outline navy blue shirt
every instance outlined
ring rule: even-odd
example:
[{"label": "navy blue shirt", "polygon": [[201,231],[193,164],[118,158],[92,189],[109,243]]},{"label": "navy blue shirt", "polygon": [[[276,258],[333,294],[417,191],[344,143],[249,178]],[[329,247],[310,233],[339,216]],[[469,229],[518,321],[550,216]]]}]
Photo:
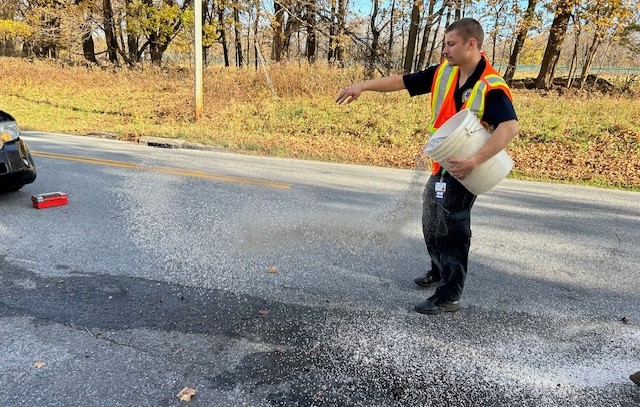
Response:
[{"label": "navy blue shirt", "polygon": [[[510,99],[502,89],[492,89],[487,94],[485,98],[485,109],[482,120],[495,128],[501,123],[507,121],[517,119],[516,112]],[[411,96],[415,96],[425,94],[430,92],[438,65],[433,65],[421,71],[404,75],[403,80],[406,88]],[[486,66],[486,62],[483,56],[474,72],[468,79],[462,87],[459,87],[457,80],[454,95],[457,111],[460,110],[463,104],[462,97],[465,91],[472,89],[481,76]]]}]

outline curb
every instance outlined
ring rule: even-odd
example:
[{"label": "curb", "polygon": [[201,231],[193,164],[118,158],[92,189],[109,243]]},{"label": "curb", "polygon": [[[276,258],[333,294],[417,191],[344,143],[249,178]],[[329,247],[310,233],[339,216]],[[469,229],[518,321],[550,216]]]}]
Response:
[{"label": "curb", "polygon": [[[184,139],[174,138],[169,138],[150,136],[143,136],[135,143],[152,147],[175,149],[187,149],[209,151],[223,151],[222,149],[211,146],[184,141]],[[99,132],[90,132],[83,135],[85,136],[105,139],[118,140],[117,135],[113,133]]]}]

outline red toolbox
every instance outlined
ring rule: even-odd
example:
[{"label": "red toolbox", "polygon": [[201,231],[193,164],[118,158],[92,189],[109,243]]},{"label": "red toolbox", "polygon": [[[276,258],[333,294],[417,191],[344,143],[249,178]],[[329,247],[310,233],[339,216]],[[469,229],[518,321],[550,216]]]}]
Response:
[{"label": "red toolbox", "polygon": [[66,205],[68,201],[67,194],[63,192],[52,192],[49,193],[34,195],[31,198],[34,207],[38,209],[46,208],[56,206]]}]

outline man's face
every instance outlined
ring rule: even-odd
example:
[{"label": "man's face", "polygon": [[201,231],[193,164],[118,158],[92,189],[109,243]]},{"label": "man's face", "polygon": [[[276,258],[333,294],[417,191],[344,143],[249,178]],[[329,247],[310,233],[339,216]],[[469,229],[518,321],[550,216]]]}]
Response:
[{"label": "man's face", "polygon": [[460,36],[458,34],[457,29],[446,34],[445,35],[445,45],[443,50],[443,54],[450,64],[456,66],[464,63],[469,57],[471,53],[471,50],[475,43],[475,39],[470,39],[466,41]]}]

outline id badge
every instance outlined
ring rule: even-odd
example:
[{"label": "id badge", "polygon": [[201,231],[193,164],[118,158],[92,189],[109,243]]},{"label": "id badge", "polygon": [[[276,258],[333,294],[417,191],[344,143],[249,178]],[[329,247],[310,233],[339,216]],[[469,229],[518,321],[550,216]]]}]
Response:
[{"label": "id badge", "polygon": [[438,199],[442,199],[446,190],[446,183],[444,182],[436,182],[435,184],[435,188],[436,198]]}]

